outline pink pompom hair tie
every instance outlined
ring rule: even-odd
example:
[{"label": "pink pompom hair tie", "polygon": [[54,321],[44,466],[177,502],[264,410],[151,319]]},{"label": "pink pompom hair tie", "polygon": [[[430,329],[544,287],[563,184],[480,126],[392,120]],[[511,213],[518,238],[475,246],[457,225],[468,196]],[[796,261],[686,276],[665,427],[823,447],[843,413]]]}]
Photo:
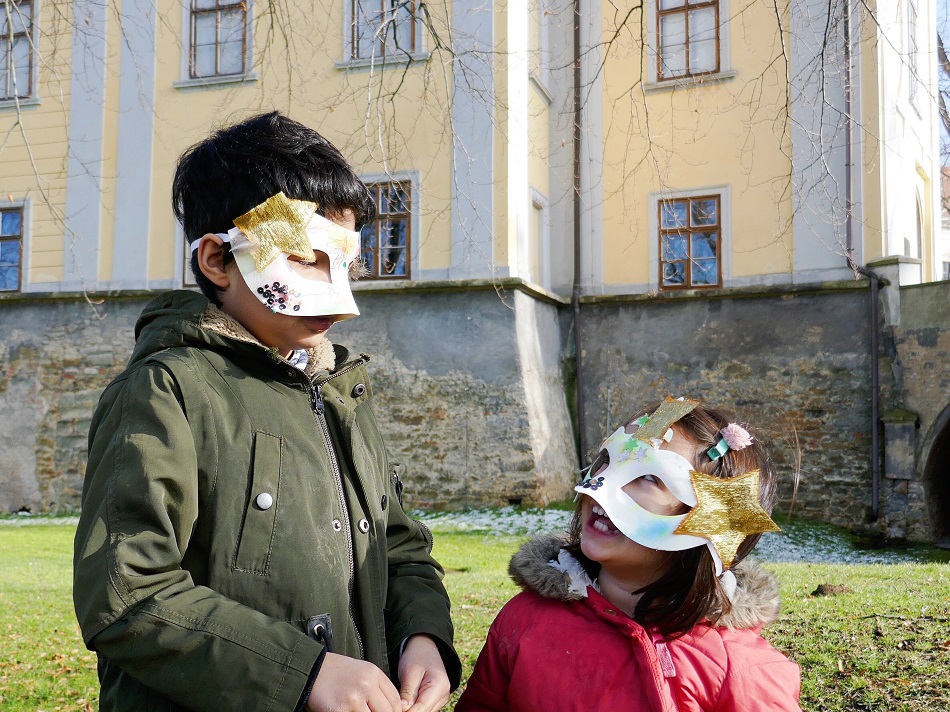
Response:
[{"label": "pink pompom hair tie", "polygon": [[707,451],[708,456],[714,461],[720,458],[730,449],[737,451],[745,448],[752,444],[753,438],[746,430],[736,423],[731,423],[720,430],[721,438],[718,443]]}]

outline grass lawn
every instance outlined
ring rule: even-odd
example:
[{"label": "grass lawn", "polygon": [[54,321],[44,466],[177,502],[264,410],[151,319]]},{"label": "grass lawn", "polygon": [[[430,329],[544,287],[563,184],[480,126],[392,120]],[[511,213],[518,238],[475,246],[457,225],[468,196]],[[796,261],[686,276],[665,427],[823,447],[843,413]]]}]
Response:
[{"label": "grass lawn", "polygon": [[[780,621],[765,632],[769,639],[803,666],[802,706],[804,710],[879,711],[950,710],[950,567],[946,563],[849,565],[795,563],[766,565],[780,578],[784,608]],[[72,611],[70,588],[72,526],[0,527],[0,709],[21,711],[88,710],[96,709],[95,657],[83,647]],[[471,670],[494,614],[517,590],[506,576],[507,561],[524,537],[437,531],[435,553],[447,570],[446,584],[453,601],[458,648],[467,673]],[[842,586],[848,589],[832,596],[811,595],[820,584]]]}]

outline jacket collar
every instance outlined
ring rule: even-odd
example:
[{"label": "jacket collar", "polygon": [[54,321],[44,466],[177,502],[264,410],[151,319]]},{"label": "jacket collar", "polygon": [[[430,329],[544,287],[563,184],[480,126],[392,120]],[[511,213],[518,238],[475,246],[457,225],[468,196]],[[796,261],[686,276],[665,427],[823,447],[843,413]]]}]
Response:
[{"label": "jacket collar", "polygon": [[[200,324],[202,328],[239,342],[258,345],[262,348],[268,348],[259,342],[241,323],[214,305],[209,303],[201,317]],[[337,362],[337,357],[332,343],[325,338],[321,338],[317,345],[307,350],[309,361],[304,373],[311,379],[319,370],[332,370]]]},{"label": "jacket collar", "polygon": [[[545,598],[564,601],[581,600],[587,596],[587,586],[592,583],[581,565],[573,556],[563,549],[567,542],[563,538],[555,536],[540,536],[525,543],[512,559],[509,568],[509,573],[516,584]],[[736,629],[754,629],[774,622],[778,616],[779,607],[778,586],[774,577],[755,562],[743,561],[733,568],[737,583],[736,590],[731,597],[732,611],[720,618],[716,625]]]}]

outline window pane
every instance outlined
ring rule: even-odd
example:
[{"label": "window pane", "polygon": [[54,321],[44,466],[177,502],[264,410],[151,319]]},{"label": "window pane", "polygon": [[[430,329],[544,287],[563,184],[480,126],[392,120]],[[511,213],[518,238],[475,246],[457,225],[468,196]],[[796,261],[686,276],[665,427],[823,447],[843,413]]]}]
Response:
[{"label": "window pane", "polygon": [[399,54],[413,51],[412,40],[413,20],[411,11],[412,7],[410,0],[405,0],[401,2],[394,2],[392,7],[394,26],[388,34],[388,41],[393,45],[388,48],[390,54]]},{"label": "window pane", "polygon": [[380,267],[381,276],[405,276],[406,272],[405,255],[405,249],[385,249],[381,251],[382,259]]},{"label": "window pane", "polygon": [[244,39],[244,23],[245,15],[243,11],[237,10],[230,10],[219,13],[219,21],[218,38],[219,42],[232,42],[243,43]]},{"label": "window pane", "polygon": [[224,75],[233,74],[241,74],[244,70],[244,50],[242,42],[229,42],[220,45],[218,74]]},{"label": "window pane", "polygon": [[670,46],[664,46],[660,55],[660,75],[667,77],[679,76],[686,73],[686,45],[672,45]]},{"label": "window pane", "polygon": [[685,262],[668,262],[663,264],[663,286],[679,286],[685,284]]},{"label": "window pane", "polygon": [[[13,46],[13,62],[15,70],[16,86],[16,94],[19,96],[26,96],[30,94],[30,86],[31,82],[30,71],[30,56],[31,52],[30,43],[27,37],[20,37],[15,42]],[[11,93],[13,88],[11,85]]]},{"label": "window pane", "polygon": [[718,279],[717,260],[713,259],[702,259],[700,260],[692,260],[691,267],[691,283],[694,285],[700,285],[705,286],[718,284]]},{"label": "window pane", "polygon": [[388,199],[388,208],[387,212],[392,213],[407,213],[407,198],[405,190],[398,184],[393,186],[386,192]]},{"label": "window pane", "polygon": [[0,290],[15,290],[19,288],[19,279],[20,245],[18,241],[2,241],[0,244]]},{"label": "window pane", "polygon": [[[9,15],[11,25],[14,34],[26,33],[30,24],[30,14],[31,10],[30,5],[16,6],[11,4],[11,11]],[[4,39],[9,39],[9,29],[5,26],[3,29],[3,35]]]},{"label": "window pane", "polygon": [[376,222],[363,227],[361,231],[361,253],[373,251],[377,243],[376,230]]},{"label": "window pane", "polygon": [[693,43],[690,47],[690,64],[689,69],[690,73],[698,73],[715,71],[717,69],[716,50],[716,40],[704,40],[704,41]]},{"label": "window pane", "polygon": [[662,235],[662,255],[661,259],[664,261],[683,260],[688,259],[686,235],[682,234]]},{"label": "window pane", "polygon": [[193,9],[212,9],[218,6],[216,0],[193,0]]},{"label": "window pane", "polygon": [[193,71],[195,76],[201,77],[214,76],[216,72],[216,47],[214,44],[205,46],[196,46],[194,53],[195,58]]},{"label": "window pane", "polygon": [[692,226],[703,226],[714,225],[718,224],[717,205],[716,199],[691,200],[691,206],[690,217]]},{"label": "window pane", "polygon": [[12,82],[8,70],[8,61],[9,57],[7,43],[0,42],[0,98],[10,98],[12,95]]},{"label": "window pane", "polygon": [[378,1],[365,0],[365,1],[356,0],[353,4],[354,41],[353,52],[354,57],[363,58],[368,58],[374,55],[375,34],[381,23],[381,8]]},{"label": "window pane", "polygon": [[709,258],[717,258],[717,251],[718,233],[708,233],[706,234],[693,234],[691,237],[691,256],[698,259]]},{"label": "window pane", "polygon": [[405,220],[392,220],[389,224],[386,237],[387,237],[386,243],[381,247],[405,247],[406,243],[407,225]]},{"label": "window pane", "polygon": [[685,1],[686,0],[660,0],[659,7],[660,10],[665,10],[683,6]]},{"label": "window pane", "polygon": [[661,44],[665,50],[668,46],[677,45],[682,45],[686,43],[686,31],[685,14],[678,13],[671,15],[660,17],[660,36]]},{"label": "window pane", "polygon": [[7,236],[19,236],[21,233],[21,214],[19,210],[7,211],[2,212],[2,217],[0,217],[0,235]]},{"label": "window pane", "polygon": [[661,229],[673,229],[687,227],[687,201],[666,201],[661,203]]},{"label": "window pane", "polygon": [[194,25],[195,29],[194,36],[194,42],[196,46],[214,45],[216,41],[216,13],[194,15]]},{"label": "window pane", "polygon": [[710,40],[715,40],[716,36],[716,10],[712,7],[689,11],[689,38],[691,42]]}]

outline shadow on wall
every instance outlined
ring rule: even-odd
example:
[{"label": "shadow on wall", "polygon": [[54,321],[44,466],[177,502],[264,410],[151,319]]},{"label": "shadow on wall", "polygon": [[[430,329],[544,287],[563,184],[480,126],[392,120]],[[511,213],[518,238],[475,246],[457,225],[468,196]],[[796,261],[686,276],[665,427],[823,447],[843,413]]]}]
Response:
[{"label": "shadow on wall", "polygon": [[942,548],[950,549],[950,405],[948,405],[938,418],[933,431],[935,435],[929,448],[929,454],[924,450],[926,461],[924,480],[934,529],[933,533],[935,543]]}]

